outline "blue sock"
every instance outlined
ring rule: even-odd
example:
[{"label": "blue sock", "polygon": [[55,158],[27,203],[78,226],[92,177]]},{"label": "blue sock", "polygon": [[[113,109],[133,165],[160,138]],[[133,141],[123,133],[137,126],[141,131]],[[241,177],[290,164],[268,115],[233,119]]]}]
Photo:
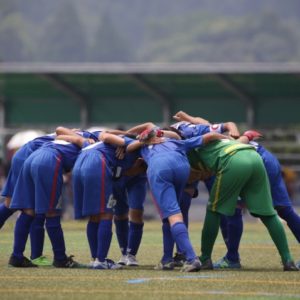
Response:
[{"label": "blue sock", "polygon": [[176,222],[171,228],[172,236],[179,248],[183,250],[183,253],[185,254],[187,262],[191,262],[197,257],[194,251],[190,241],[187,229],[184,223],[182,222]]},{"label": "blue sock", "polygon": [[100,262],[103,262],[107,257],[111,242],[112,236],[112,220],[101,220],[99,224],[98,233],[98,242],[97,253],[97,257]]},{"label": "blue sock", "polygon": [[115,219],[114,221],[115,225],[116,233],[120,249],[121,249],[122,255],[126,255],[127,248],[128,246],[128,234],[129,232],[128,219],[122,220],[117,220]]},{"label": "blue sock", "polygon": [[135,223],[130,221],[129,224],[129,229],[128,242],[127,253],[132,255],[136,255],[138,251],[141,241],[143,233],[143,229],[144,223]]},{"label": "blue sock", "polygon": [[236,208],[235,213],[233,216],[227,217],[227,248],[228,252],[227,252],[226,256],[230,261],[234,262],[238,262],[239,260],[239,246],[243,231],[243,229],[242,210],[240,208]]},{"label": "blue sock", "polygon": [[60,221],[60,216],[55,216],[57,217],[46,217],[46,227],[49,238],[51,242],[54,255],[54,260],[64,260],[66,257],[66,253],[64,237],[63,232]]},{"label": "blue sock", "polygon": [[18,258],[22,258],[26,245],[30,229],[31,224],[33,221],[34,217],[26,214],[22,212],[16,222],[14,232],[14,240],[13,255]]},{"label": "blue sock", "polygon": [[34,219],[31,225],[30,231],[31,251],[31,259],[34,259],[39,257],[42,256],[43,252],[44,242],[45,231],[44,227],[45,221],[45,215],[43,214],[37,214],[34,218]]},{"label": "blue sock", "polygon": [[226,246],[227,246],[228,238],[228,223],[227,216],[223,215],[221,215],[220,223],[220,227],[223,238]]},{"label": "blue sock", "polygon": [[86,231],[88,241],[90,249],[91,256],[94,260],[97,256],[97,252],[98,238],[98,231],[99,223],[97,222],[93,222],[89,221],[87,224]]},{"label": "blue sock", "polygon": [[16,211],[9,208],[7,208],[4,204],[3,202],[1,205],[0,203],[0,229],[1,229],[6,221],[6,220]]},{"label": "blue sock", "polygon": [[163,256],[161,260],[162,263],[167,263],[171,261],[172,261],[174,244],[174,240],[171,232],[171,228],[169,223],[168,220],[163,220],[162,228],[163,236]]},{"label": "blue sock", "polygon": [[189,220],[189,208],[190,210],[192,196],[190,196],[187,192],[183,192],[181,197],[180,200],[180,208],[183,216],[183,220],[187,228],[188,228]]},{"label": "blue sock", "polygon": [[284,206],[280,207],[275,207],[277,211],[279,216],[286,221],[288,226],[292,232],[299,243],[300,243],[300,218],[298,214],[294,211],[293,207],[289,206]]}]

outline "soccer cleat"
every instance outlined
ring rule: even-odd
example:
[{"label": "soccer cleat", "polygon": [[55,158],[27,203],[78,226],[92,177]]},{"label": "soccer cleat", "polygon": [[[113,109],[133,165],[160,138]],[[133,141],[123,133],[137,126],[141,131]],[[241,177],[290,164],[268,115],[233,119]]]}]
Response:
[{"label": "soccer cleat", "polygon": [[36,258],[31,260],[32,263],[36,265],[41,267],[45,267],[52,266],[52,264],[45,256],[41,256]]},{"label": "soccer cleat", "polygon": [[183,272],[196,272],[201,270],[201,263],[198,257],[197,257],[191,262],[186,261],[182,267],[180,271]]},{"label": "soccer cleat", "polygon": [[11,254],[8,264],[13,267],[25,268],[38,267],[38,266],[34,264],[27,258],[23,256],[22,258],[18,258],[12,255]]},{"label": "soccer cleat", "polygon": [[175,266],[173,261],[168,261],[170,262],[162,263],[164,262],[159,262],[154,268],[154,270],[160,270],[169,271],[174,270]]},{"label": "soccer cleat", "polygon": [[102,262],[101,262],[97,259],[96,259],[93,265],[93,269],[108,270],[108,269],[113,270],[115,270],[122,269],[122,265],[119,264],[114,262],[113,260],[107,259],[106,259]]},{"label": "soccer cleat", "polygon": [[184,254],[182,253],[175,253],[175,254],[173,258],[175,267],[182,267],[184,264],[186,260],[186,258]]},{"label": "soccer cleat", "polygon": [[239,261],[237,262],[230,261],[227,257],[223,257],[213,264],[213,268],[218,269],[240,269],[241,267],[241,265]]},{"label": "soccer cleat", "polygon": [[122,255],[118,262],[116,262],[120,265],[126,265],[127,263],[127,259],[128,261],[127,256],[128,255]]},{"label": "soccer cleat", "polygon": [[283,264],[283,271],[299,271],[299,269],[297,265],[294,265],[296,264],[292,261],[288,261],[284,263]]},{"label": "soccer cleat", "polygon": [[79,263],[73,260],[74,255],[70,255],[72,256],[67,257],[63,260],[54,260],[53,262],[53,266],[57,268],[87,268],[87,266]]},{"label": "soccer cleat", "polygon": [[204,261],[202,262],[200,259],[201,263],[201,270],[212,270],[214,269],[213,264],[211,259],[209,259],[211,258],[207,259]]},{"label": "soccer cleat", "polygon": [[137,260],[135,256],[131,254],[128,254],[127,257],[127,261],[126,265],[129,266],[137,266],[139,265]]}]

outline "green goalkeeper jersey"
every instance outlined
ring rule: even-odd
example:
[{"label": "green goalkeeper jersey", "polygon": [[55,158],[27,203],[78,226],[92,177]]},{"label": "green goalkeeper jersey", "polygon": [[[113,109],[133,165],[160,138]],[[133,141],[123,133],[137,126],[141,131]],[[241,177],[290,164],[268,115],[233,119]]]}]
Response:
[{"label": "green goalkeeper jersey", "polygon": [[204,171],[208,169],[215,173],[221,169],[222,167],[232,155],[238,151],[245,149],[256,149],[252,145],[246,144],[241,143],[234,140],[224,139],[225,140],[220,140],[209,143],[201,147],[196,148],[192,150],[188,153],[189,162],[193,168]]}]

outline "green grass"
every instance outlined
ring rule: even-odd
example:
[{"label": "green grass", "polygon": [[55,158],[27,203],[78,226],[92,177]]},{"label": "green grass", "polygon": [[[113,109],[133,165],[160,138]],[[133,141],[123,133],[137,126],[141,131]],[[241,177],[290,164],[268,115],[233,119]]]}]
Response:
[{"label": "green grass", "polygon": [[[279,256],[269,237],[265,228],[261,223],[246,223],[240,250],[242,261],[243,269],[238,271],[204,271],[196,273],[181,273],[177,270],[173,271],[156,271],[152,268],[160,259],[162,248],[160,222],[145,222],[144,235],[138,256],[140,267],[114,271],[93,270],[83,269],[65,270],[52,268],[22,269],[8,268],[7,261],[12,250],[13,232],[13,222],[8,222],[0,232],[0,300],[13,299],[58,299],[121,299],[125,300],[130,299],[169,299],[262,299],[300,299],[300,272],[283,272]],[[77,261],[89,263],[89,252],[85,234],[85,222],[68,221],[63,223],[68,254],[74,254]],[[198,254],[200,247],[200,235],[202,224],[193,222],[190,227],[190,233],[192,241]],[[286,228],[291,250],[296,260],[300,259],[299,244]],[[213,258],[218,259],[226,252],[220,234],[214,249]],[[116,241],[115,235],[109,255],[112,259],[117,260],[120,256]],[[47,237],[44,252],[49,258],[52,254],[51,247]],[[29,248],[25,254],[29,256]]]}]

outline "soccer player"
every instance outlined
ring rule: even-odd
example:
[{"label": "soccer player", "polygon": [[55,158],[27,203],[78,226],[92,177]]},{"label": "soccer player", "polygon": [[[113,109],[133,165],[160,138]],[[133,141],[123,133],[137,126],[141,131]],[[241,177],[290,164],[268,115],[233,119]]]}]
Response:
[{"label": "soccer player", "polygon": [[[273,202],[273,205],[279,216],[286,221],[288,226],[299,243],[300,243],[300,218],[293,208],[282,176],[280,163],[275,156],[261,145],[253,141],[253,139],[261,137],[261,134],[252,130],[251,131],[247,131],[241,136],[242,142],[249,143],[254,146],[257,152],[261,157],[267,172],[268,177],[271,189],[271,194]],[[214,268],[219,268],[226,269],[224,268],[234,269],[241,268],[240,259],[238,250],[243,230],[242,211],[242,207],[239,205],[235,210],[234,216],[222,216],[221,221],[221,231],[227,247],[227,251],[226,255],[215,263],[214,264]],[[296,266],[299,268],[300,261]]]},{"label": "soccer player", "polygon": [[[13,155],[10,168],[9,173],[2,191],[2,196],[5,197],[4,203],[0,204],[0,228],[2,228],[6,221],[16,210],[10,208],[11,199],[16,185],[17,179],[20,173],[22,167],[25,161],[33,152],[41,147],[45,142],[53,141],[56,135],[55,133],[50,134],[36,138],[28,142],[24,145]],[[47,266],[51,265],[51,264],[46,257],[42,255],[43,251],[44,241],[44,229],[45,217],[40,215],[34,217],[34,219],[31,225],[30,233],[31,249],[31,254],[30,258],[33,263],[39,266]]]},{"label": "soccer player", "polygon": [[55,140],[44,144],[30,155],[24,163],[17,181],[10,206],[11,209],[20,209],[22,212],[16,222],[14,234],[14,243],[13,252],[9,260],[9,264],[14,267],[36,267],[36,265],[26,258],[23,253],[25,248],[30,228],[35,215],[46,218],[46,229],[51,242],[54,254],[53,266],[60,268],[72,268],[81,266],[70,256],[68,257],[65,252],[65,243],[60,221],[59,197],[60,197],[63,180],[62,176],[63,171],[68,172],[72,169],[80,149],[90,143],[95,141],[91,139],[86,139],[79,135],[74,136],[60,135]]},{"label": "soccer player", "polygon": [[251,145],[229,140],[221,140],[203,146],[190,151],[189,158],[192,167],[197,168],[206,168],[214,172],[216,177],[211,189],[202,232],[201,243],[201,254],[200,259],[202,263],[202,269],[213,269],[213,265],[211,259],[212,250],[217,236],[220,223],[221,215],[230,216],[234,214],[238,197],[240,196],[245,200],[247,207],[252,215],[260,218],[263,223],[267,228],[272,238],[281,257],[284,271],[296,271],[298,270],[294,263],[288,247],[287,241],[283,226],[280,221],[273,207],[268,178],[262,160],[259,155]]},{"label": "soccer player", "polygon": [[[230,122],[215,124],[211,124],[206,120],[202,118],[198,117],[194,117],[182,111],[179,111],[172,117],[179,122],[171,125],[170,129],[178,133],[182,139],[186,139],[212,132],[224,133],[227,132],[231,136],[236,138],[240,135],[237,127],[234,122]],[[181,197],[180,205],[186,226],[188,226],[188,215],[192,197],[197,196],[197,186],[199,181],[198,178],[195,182],[190,182],[183,193]],[[184,261],[184,257],[178,248],[174,258],[174,266],[180,266]],[[201,174],[202,180],[206,179],[212,175],[212,173],[206,171],[205,174]],[[171,249],[171,245],[167,248]],[[171,264],[168,266],[172,268]],[[196,176],[199,177],[199,174]]]},{"label": "soccer player", "polygon": [[[146,195],[146,190],[147,178],[145,173],[133,176],[125,175],[127,170],[123,170],[125,174],[113,182],[113,196],[116,200],[116,204],[114,208],[114,220],[116,231],[118,241],[122,255],[118,263],[122,265],[133,266],[138,266],[138,262],[136,256],[142,239],[144,222],[143,217],[144,203]],[[126,154],[130,155],[131,153]]]},{"label": "soccer player", "polygon": [[[178,135],[170,132],[164,132],[155,127],[150,123],[145,123],[132,128],[129,133],[139,133],[139,141],[136,141],[127,146],[127,151],[131,151],[141,149],[141,154],[148,166],[147,171],[147,175],[151,191],[160,213],[163,223],[163,238],[174,239],[176,243],[186,256],[186,261],[181,271],[191,272],[200,270],[201,264],[192,247],[179,205],[179,200],[189,177],[190,167],[185,153],[192,148],[225,136],[215,133],[210,133],[202,137],[197,137],[186,140],[178,140],[163,137],[163,133],[165,133],[169,136],[179,138]],[[162,256],[161,265],[169,264],[167,260],[172,259],[172,253],[170,257]],[[164,254],[169,254],[169,249],[164,249]]]},{"label": "soccer player", "polygon": [[87,235],[92,259],[91,266],[94,269],[118,269],[122,266],[115,263],[107,257],[111,242],[112,236],[112,225],[114,200],[112,196],[113,171],[118,165],[124,163],[116,157],[117,146],[123,146],[127,144],[130,139],[105,132],[101,132],[100,137],[101,141],[87,147],[82,150],[75,164],[73,171],[73,182],[74,200],[75,218],[78,219],[88,216],[89,220],[87,226]]}]

